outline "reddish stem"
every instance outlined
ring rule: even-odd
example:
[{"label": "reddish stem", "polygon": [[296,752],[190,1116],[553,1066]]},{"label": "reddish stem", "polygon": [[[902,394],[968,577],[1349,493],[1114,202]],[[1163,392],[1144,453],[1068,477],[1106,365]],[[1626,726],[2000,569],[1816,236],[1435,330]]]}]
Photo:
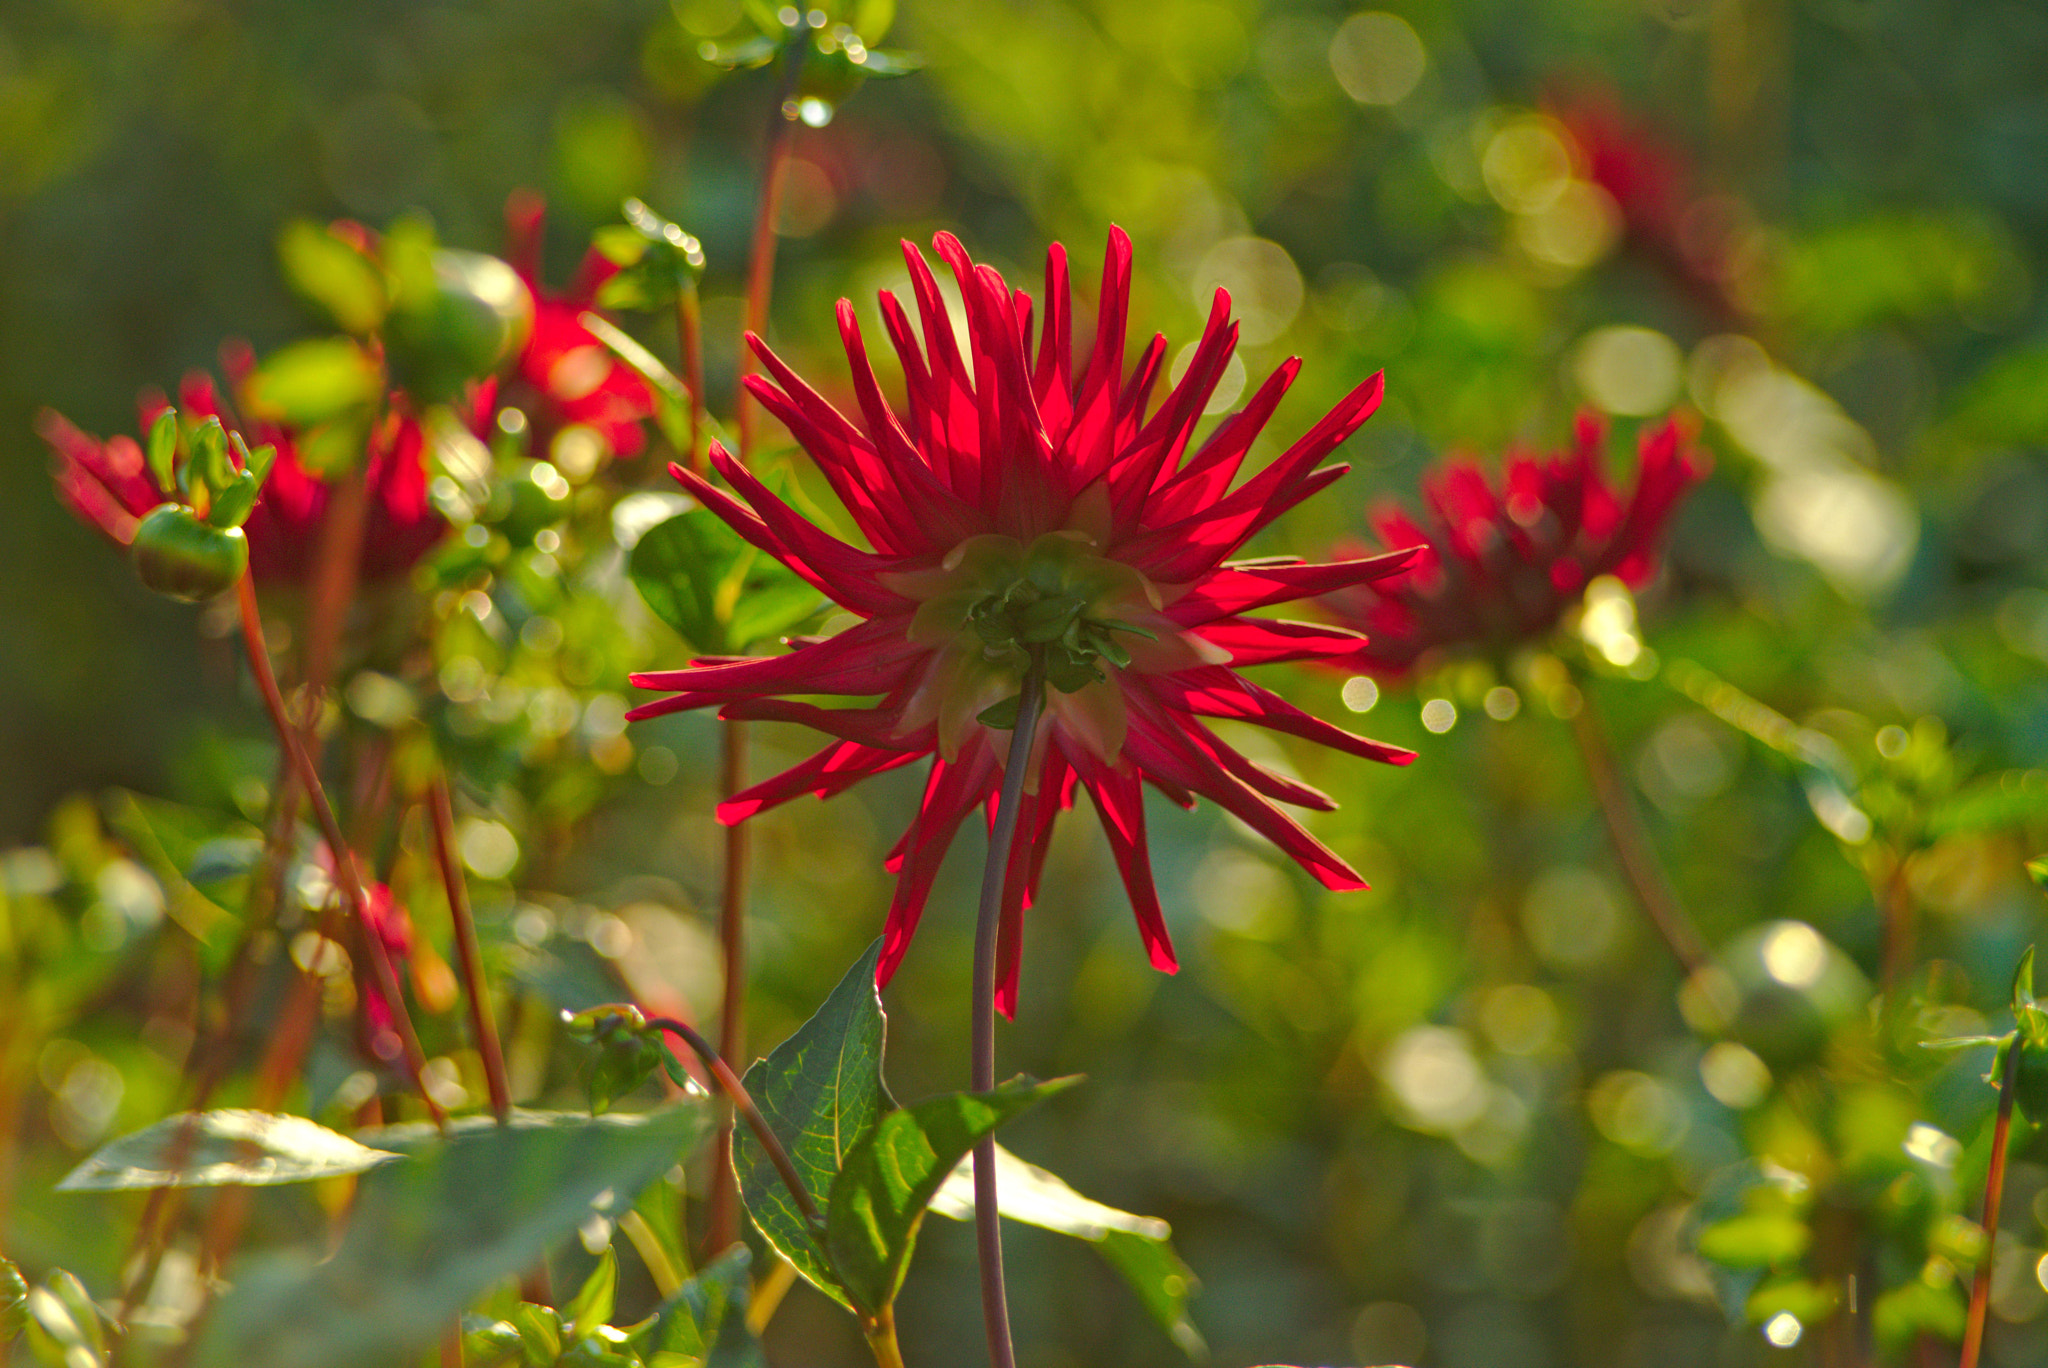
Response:
[{"label": "reddish stem", "polygon": [[1974,1276],[1959,1368],[1977,1368],[1985,1331],[1993,1259],[2006,1168],[2007,1146],[2023,1040],[2016,1032],[2006,1054],[1986,1182],[1982,1223],[1986,1248]]},{"label": "reddish stem", "polygon": [[438,773],[431,784],[430,807],[438,862],[453,924],[459,965],[468,1002],[472,1031],[482,1062],[493,1111],[501,1123],[509,1119],[511,1103],[508,1077],[490,1000],[489,987],[474,926],[470,904],[457,853],[451,797],[446,776]]},{"label": "reddish stem", "polygon": [[702,1060],[720,1089],[744,1119],[766,1152],[800,1212],[812,1227],[822,1228],[823,1219],[785,1149],[759,1111],[748,1092],[723,1056],[691,1026],[673,1017],[648,1018],[647,1025],[680,1036]]},{"label": "reddish stem", "polygon": [[252,581],[245,573],[238,585],[243,633],[249,661],[274,728],[294,767],[332,856],[335,873],[346,907],[365,932],[364,940],[374,981],[389,1002],[412,1080],[432,1120],[445,1131],[447,1115],[426,1087],[424,1076],[425,1059],[389,957],[367,914],[368,900],[358,872],[353,849],[347,843],[297,729],[292,726],[270,664]]},{"label": "reddish stem", "polygon": [[685,456],[686,466],[701,477],[709,474],[708,454],[703,434],[706,421],[706,409],[699,295],[694,282],[687,282],[679,288],[675,303],[680,362],[684,371],[683,379],[689,395],[688,432],[689,450]]}]

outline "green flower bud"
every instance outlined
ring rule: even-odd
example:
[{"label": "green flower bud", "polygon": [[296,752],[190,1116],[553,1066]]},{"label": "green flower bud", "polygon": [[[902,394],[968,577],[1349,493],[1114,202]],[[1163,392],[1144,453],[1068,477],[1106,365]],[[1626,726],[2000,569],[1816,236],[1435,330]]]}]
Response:
[{"label": "green flower bud", "polygon": [[207,600],[233,587],[248,567],[248,546],[241,528],[212,527],[183,504],[165,503],[152,510],[139,523],[131,548],[138,573],[145,586],[171,597],[193,602]]}]

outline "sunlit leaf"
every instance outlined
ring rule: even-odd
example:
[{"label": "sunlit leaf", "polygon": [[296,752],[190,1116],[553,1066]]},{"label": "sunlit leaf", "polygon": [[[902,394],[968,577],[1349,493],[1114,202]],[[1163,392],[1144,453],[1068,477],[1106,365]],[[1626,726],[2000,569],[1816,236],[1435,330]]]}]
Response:
[{"label": "sunlit leaf", "polygon": [[396,1153],[367,1147],[302,1117],[246,1110],[229,1109],[174,1115],[102,1147],[58,1184],[61,1191],[95,1191],[181,1187],[277,1185],[363,1172],[399,1158]]},{"label": "sunlit leaf", "polygon": [[1798,1258],[1811,1243],[1812,1231],[1805,1222],[1790,1214],[1779,1212],[1752,1212],[1706,1226],[1699,1231],[1697,1248],[1701,1257],[1734,1267],[1765,1267],[1779,1265]]},{"label": "sunlit leaf", "polygon": [[591,1273],[568,1304],[559,1309],[569,1324],[569,1337],[572,1341],[584,1339],[610,1320],[617,1292],[618,1270],[615,1251],[607,1245]]},{"label": "sunlit leaf", "polygon": [[663,1303],[657,1313],[649,1340],[648,1362],[652,1368],[689,1365],[693,1368],[763,1368],[765,1361],[758,1341],[747,1325],[747,1315],[751,1253],[744,1245],[737,1245],[703,1269]]},{"label": "sunlit leaf", "polygon": [[374,402],[382,385],[381,368],[356,342],[338,337],[302,341],[288,345],[266,358],[248,380],[244,396],[253,416],[303,428],[326,423]]},{"label": "sunlit leaf", "polygon": [[1044,1082],[1021,1076],[984,1093],[950,1093],[886,1115],[848,1152],[832,1190],[826,1217],[832,1264],[856,1306],[871,1313],[891,1304],[900,1288],[925,1210],[960,1160],[984,1136],[1052,1094],[1078,1083],[1075,1077]]},{"label": "sunlit leaf", "polygon": [[382,272],[356,248],[325,227],[306,220],[296,220],[286,226],[279,239],[279,252],[286,278],[296,291],[326,312],[335,324],[352,335],[363,336],[375,330],[384,318],[387,302]]}]

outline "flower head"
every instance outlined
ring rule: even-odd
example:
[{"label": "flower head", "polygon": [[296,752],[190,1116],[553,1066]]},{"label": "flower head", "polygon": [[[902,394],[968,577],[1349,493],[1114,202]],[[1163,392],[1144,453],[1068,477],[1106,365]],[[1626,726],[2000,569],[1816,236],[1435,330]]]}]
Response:
[{"label": "flower head", "polygon": [[[880,295],[882,319],[905,372],[909,406],[901,418],[883,398],[850,303],[837,309],[860,420],[845,417],[756,339],[750,339],[768,373],[748,385],[814,458],[872,549],[853,547],[811,525],[718,446],[712,457],[741,499],[679,469],[674,474],[721,519],[864,621],[832,637],[802,640],[784,657],[700,660],[688,669],[635,676],[637,686],[676,691],[630,717],[717,705],[723,717],[800,721],[836,738],[813,758],[731,799],[718,813],[729,824],[806,792],[830,796],[873,774],[932,757],[920,810],[888,858],[898,876],[879,974],[884,982],[903,958],[946,848],[970,811],[995,802],[1021,682],[1034,661],[1050,684],[1020,811],[998,945],[999,1007],[1014,1012],[1021,916],[1035,888],[1052,820],[1085,790],[1100,818],[1154,965],[1177,967],[1149,867],[1141,790],[1146,782],[1186,807],[1204,795],[1266,836],[1331,889],[1363,888],[1361,878],[1274,802],[1327,810],[1327,796],[1257,765],[1214,734],[1202,719],[1220,716],[1294,734],[1364,758],[1404,765],[1413,753],[1337,730],[1239,675],[1234,666],[1354,656],[1362,640],[1345,629],[1250,616],[1256,609],[1377,579],[1405,566],[1408,552],[1330,565],[1283,558],[1224,564],[1249,537],[1349,468],[1317,466],[1374,411],[1382,382],[1369,379],[1270,464],[1237,484],[1246,455],[1299,369],[1290,359],[1196,448],[1190,440],[1234,348],[1237,330],[1221,290],[1186,375],[1154,406],[1167,344],[1157,336],[1125,367],[1131,244],[1112,229],[1092,352],[1075,361],[1066,256],[1056,244],[1047,257],[1044,313],[945,233],[934,244],[960,284],[968,327],[958,336],[925,258],[906,243],[919,327],[890,293]],[[782,694],[871,698],[863,705],[829,709]]]},{"label": "flower head", "polygon": [[[303,583],[310,578],[332,492],[329,481],[307,469],[299,457],[298,434],[290,428],[261,421],[240,425],[221,401],[211,377],[195,371],[181,385],[180,407],[188,416],[220,418],[223,424],[245,433],[250,446],[273,445],[277,453],[259,500],[245,525],[251,571],[263,584]],[[420,424],[396,405],[370,440],[366,477],[370,501],[363,536],[359,575],[371,582],[405,573],[439,541],[448,526],[429,501]],[[85,521],[122,546],[130,544],[142,515],[177,495],[156,485],[137,440],[121,434],[101,442],[48,409],[38,416],[37,429],[59,457],[55,478],[60,497]],[[255,367],[247,348],[230,347],[225,358],[230,378],[239,385]],[[151,389],[139,401],[141,431],[146,432],[167,406],[164,396]]]},{"label": "flower head", "polygon": [[1431,655],[1469,649],[1504,655],[1518,644],[1549,634],[1597,576],[1612,575],[1634,588],[1649,580],[1655,566],[1654,547],[1679,500],[1709,466],[1674,419],[1642,431],[1637,485],[1624,496],[1600,473],[1603,424],[1592,415],[1580,415],[1572,451],[1542,458],[1526,452],[1510,454],[1497,489],[1477,463],[1453,460],[1424,481],[1425,523],[1420,525],[1397,506],[1382,507],[1373,519],[1378,537],[1387,546],[1419,546],[1424,552],[1408,575],[1339,591],[1323,600],[1341,620],[1369,634],[1369,642],[1351,662],[1370,673],[1402,677]]},{"label": "flower head", "polygon": [[580,319],[594,304],[598,289],[619,268],[594,248],[587,253],[568,292],[552,295],[540,283],[540,248],[546,205],[535,195],[517,192],[505,206],[511,262],[534,297],[534,326],[513,368],[514,400],[531,405],[539,439],[544,443],[565,427],[578,424],[599,433],[616,456],[635,456],[645,447],[644,423],[654,415],[654,399],[646,381],[616,357]]}]

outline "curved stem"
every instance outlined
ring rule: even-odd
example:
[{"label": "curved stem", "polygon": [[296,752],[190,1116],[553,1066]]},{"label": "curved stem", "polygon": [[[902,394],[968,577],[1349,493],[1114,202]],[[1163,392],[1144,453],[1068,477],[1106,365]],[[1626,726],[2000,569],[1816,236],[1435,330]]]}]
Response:
[{"label": "curved stem", "polygon": [[501,1124],[508,1120],[512,1104],[506,1067],[490,1001],[489,988],[456,848],[451,796],[445,772],[436,775],[431,785],[430,804],[436,854],[453,923],[460,970],[469,1004],[472,1030],[486,1079],[493,1111]]},{"label": "curved stem", "polygon": [[725,1059],[703,1036],[687,1023],[668,1017],[647,1017],[648,1026],[681,1036],[703,1062],[717,1084],[746,1122],[770,1158],[800,1212],[811,1225],[822,1227],[823,1219],[784,1148]]},{"label": "curved stem", "polygon": [[[996,943],[1001,920],[1003,893],[1044,690],[1043,666],[1035,659],[1024,678],[988,851],[977,916],[972,985],[972,1090],[985,1093],[994,1087],[994,1001],[996,982]],[[1004,1281],[994,1139],[991,1135],[978,1142],[974,1150],[975,1221],[986,1331],[993,1368],[1015,1368]]]},{"label": "curved stem", "polygon": [[1570,718],[1571,727],[1616,857],[1624,876],[1653,927],[1688,976],[1696,977],[1712,966],[1703,939],[1680,904],[1661,867],[1626,789],[1588,689],[1579,687],[1580,705]]},{"label": "curved stem", "polygon": [[424,1083],[425,1059],[389,957],[367,914],[367,900],[352,849],[346,841],[297,728],[292,725],[268,657],[252,580],[245,572],[238,586],[242,626],[247,656],[273,726],[296,772],[332,855],[336,880],[350,913],[362,928],[373,977],[390,1005],[411,1077],[429,1114],[439,1128],[446,1129],[446,1114]]},{"label": "curved stem", "polygon": [[1985,1236],[1985,1251],[1974,1275],[1959,1368],[1977,1368],[1985,1331],[1992,1267],[2005,1173],[2010,1123],[2014,1104],[2019,1063],[2024,1041],[2016,1032],[2006,1054],[1985,1189],[1982,1225]]}]

